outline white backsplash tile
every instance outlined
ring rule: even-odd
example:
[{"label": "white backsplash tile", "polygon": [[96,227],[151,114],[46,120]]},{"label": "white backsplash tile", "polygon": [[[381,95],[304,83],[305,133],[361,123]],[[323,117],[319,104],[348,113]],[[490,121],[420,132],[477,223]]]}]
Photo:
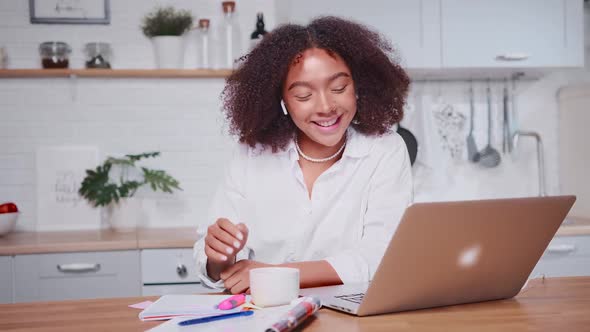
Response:
[{"label": "white backsplash tile", "polygon": [[[141,191],[148,217],[144,224],[154,227],[179,226],[195,226],[204,220],[210,199],[221,177],[232,146],[230,138],[226,134],[219,96],[223,88],[224,79],[150,79],[50,78],[46,79],[0,79],[0,202],[15,201],[22,212],[17,228],[21,230],[36,230],[36,208],[35,151],[40,146],[82,144],[99,146],[100,157],[158,150],[163,155],[149,164],[166,170],[179,179],[183,191],[170,196]],[[62,40],[71,44],[74,50],[72,68],[83,68],[82,47],[85,42],[99,40],[111,42],[115,51],[113,63],[115,68],[154,68],[151,44],[139,31],[140,18],[158,2],[154,1],[111,1],[112,19],[111,26],[29,25],[26,0],[0,1],[0,45],[7,47],[11,68],[39,68],[38,43],[49,40]],[[463,159],[451,160],[446,152],[435,149],[434,144],[440,140],[435,137],[427,140],[432,145],[420,147],[431,155],[428,166],[414,167],[417,201],[469,199],[536,195],[538,191],[535,146],[532,141],[523,139],[516,155],[504,156],[500,167],[486,170]],[[547,191],[551,194],[559,193],[557,154],[557,107],[555,96],[558,88],[573,81],[589,80],[587,71],[556,73],[537,81],[519,83],[518,108],[520,129],[539,131],[543,139],[545,150]],[[420,83],[422,111],[429,110],[440,94],[460,112],[468,116],[467,83],[442,84]],[[268,31],[274,27],[274,2],[270,0],[238,1],[238,11],[245,42],[254,22],[255,12],[264,11]],[[481,150],[487,142],[487,116],[482,84],[477,84],[475,141]],[[173,4],[193,10],[197,17],[219,18],[221,2],[210,0],[193,1],[177,0]],[[494,84],[494,148],[501,149],[499,111],[501,85]],[[191,54],[186,54],[187,64],[191,61]],[[6,15],[15,17],[2,21]]]}]

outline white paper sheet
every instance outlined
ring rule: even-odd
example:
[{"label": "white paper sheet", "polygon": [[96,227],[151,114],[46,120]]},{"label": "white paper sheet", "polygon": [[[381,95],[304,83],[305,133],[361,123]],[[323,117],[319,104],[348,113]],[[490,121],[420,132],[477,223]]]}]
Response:
[{"label": "white paper sheet", "polygon": [[264,331],[269,327],[290,309],[292,305],[286,305],[277,307],[265,308],[261,310],[255,310],[253,316],[245,316],[232,318],[216,321],[186,326],[179,326],[178,323],[188,318],[174,318],[154,328],[149,330],[149,332],[180,332],[193,331],[206,332],[210,331],[221,332],[256,331]]}]

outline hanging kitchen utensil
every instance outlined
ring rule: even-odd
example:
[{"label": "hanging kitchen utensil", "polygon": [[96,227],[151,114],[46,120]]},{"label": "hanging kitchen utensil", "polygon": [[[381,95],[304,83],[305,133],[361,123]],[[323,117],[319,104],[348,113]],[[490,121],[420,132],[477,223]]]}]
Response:
[{"label": "hanging kitchen utensil", "polygon": [[517,73],[512,75],[511,82],[511,87],[509,93],[510,112],[509,113],[509,126],[510,134],[509,147],[509,151],[512,152],[514,148],[512,138],[515,133],[520,129],[518,123],[517,97],[517,82],[520,77],[525,74],[521,73]]},{"label": "hanging kitchen utensil", "polygon": [[[470,104],[470,130],[466,140],[468,160],[474,162],[477,154],[479,154],[473,134],[474,128],[474,97],[473,84],[474,83],[470,82],[469,94]],[[479,156],[476,157],[479,159]]]},{"label": "hanging kitchen utensil", "polygon": [[509,115],[508,106],[508,94],[507,81],[503,88],[503,123],[502,128],[503,136],[502,149],[502,153],[505,154],[510,152],[510,143],[511,139],[510,134]]},{"label": "hanging kitchen utensil", "polygon": [[492,136],[492,122],[491,99],[491,91],[488,81],[488,86],[486,90],[487,99],[488,117],[488,143],[486,147],[482,150],[477,161],[481,165],[485,167],[490,168],[495,167],[500,164],[501,158],[499,152],[491,146]]}]

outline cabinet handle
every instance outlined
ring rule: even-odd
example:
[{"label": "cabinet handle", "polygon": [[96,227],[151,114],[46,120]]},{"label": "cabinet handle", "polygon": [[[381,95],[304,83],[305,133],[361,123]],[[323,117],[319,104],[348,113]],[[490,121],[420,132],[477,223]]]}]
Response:
[{"label": "cabinet handle", "polygon": [[101,265],[98,263],[73,263],[71,264],[58,264],[57,267],[58,271],[66,273],[77,273],[92,272],[96,272],[100,270]]},{"label": "cabinet handle", "polygon": [[187,269],[185,265],[183,264],[179,264],[177,267],[177,274],[181,277],[186,277],[187,275]]},{"label": "cabinet handle", "polygon": [[558,254],[569,253],[575,251],[576,247],[575,245],[569,244],[562,244],[558,245],[551,245],[547,248],[547,252],[550,253],[560,253]]},{"label": "cabinet handle", "polygon": [[529,54],[521,53],[507,53],[505,54],[499,54],[494,58],[498,61],[522,61],[527,60],[530,56]]}]

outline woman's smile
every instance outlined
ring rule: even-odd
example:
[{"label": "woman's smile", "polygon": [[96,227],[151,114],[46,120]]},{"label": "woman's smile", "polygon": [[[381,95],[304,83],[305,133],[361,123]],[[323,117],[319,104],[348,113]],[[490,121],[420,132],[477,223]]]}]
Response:
[{"label": "woman's smile", "polygon": [[340,124],[341,116],[338,116],[328,120],[322,120],[312,121],[312,123],[316,126],[317,126],[318,130],[323,133],[330,133],[334,132],[338,130]]}]

